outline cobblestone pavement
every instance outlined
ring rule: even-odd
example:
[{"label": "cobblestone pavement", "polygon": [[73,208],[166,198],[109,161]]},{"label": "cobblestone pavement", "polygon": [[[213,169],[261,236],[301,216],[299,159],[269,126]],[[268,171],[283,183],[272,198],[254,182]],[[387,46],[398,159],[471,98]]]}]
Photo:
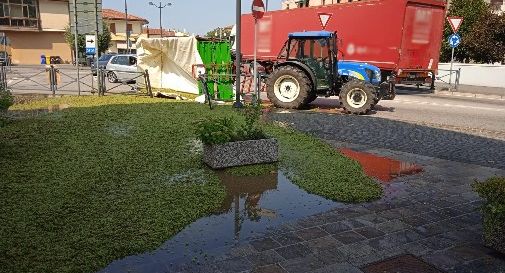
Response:
[{"label": "cobblestone pavement", "polygon": [[486,273],[505,273],[505,258],[483,245],[482,232],[482,216],[479,209],[482,202],[472,190],[471,184],[475,179],[482,180],[493,175],[505,175],[505,171],[471,164],[460,163],[402,152],[360,145],[351,145],[330,139],[329,143],[337,148],[345,147],[422,165],[425,171],[416,175],[397,178],[385,187],[385,196],[379,201],[363,204],[349,205],[291,223],[271,231],[244,245],[238,246],[232,251],[206,264],[198,266],[181,267],[181,272],[249,272],[253,273],[302,272],[322,273],[329,272],[361,273],[364,266],[384,259],[404,254],[412,254],[442,270],[451,273],[481,272]]},{"label": "cobblestone pavement", "polygon": [[273,119],[290,125],[297,129],[310,133],[323,139],[340,141],[349,143],[366,145],[372,147],[383,148],[438,158],[496,168],[505,169],[505,141],[437,128],[369,116],[360,116],[303,112],[291,111],[283,111],[272,115]]}]

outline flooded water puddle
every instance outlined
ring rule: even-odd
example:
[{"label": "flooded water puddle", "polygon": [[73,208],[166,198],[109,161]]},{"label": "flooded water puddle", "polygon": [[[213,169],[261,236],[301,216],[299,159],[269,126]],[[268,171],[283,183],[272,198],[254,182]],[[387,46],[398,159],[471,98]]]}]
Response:
[{"label": "flooded water puddle", "polygon": [[381,157],[373,154],[363,152],[359,152],[351,149],[345,148],[341,148],[340,151],[346,156],[359,162],[363,168],[364,172],[369,176],[377,179],[384,183],[388,183],[397,177],[407,175],[411,175],[422,172],[424,170],[421,166],[411,163],[397,160],[385,157]]},{"label": "flooded water puddle", "polygon": [[212,215],[195,221],[165,243],[155,251],[134,256],[130,256],[113,262],[100,272],[104,273],[135,272],[140,273],[147,272],[176,272],[179,267],[185,264],[194,265],[227,253],[231,248],[239,245],[269,230],[285,223],[332,209],[343,205],[308,193],[293,184],[280,172],[256,177],[239,177],[220,172],[219,176],[226,189],[226,196],[219,210]]},{"label": "flooded water puddle", "polygon": [[8,111],[8,116],[15,119],[17,118],[21,118],[36,117],[44,115],[51,113],[56,113],[66,109],[70,108],[70,105],[66,104],[60,104],[58,105],[51,105],[45,108],[39,108],[28,110],[12,110]]}]

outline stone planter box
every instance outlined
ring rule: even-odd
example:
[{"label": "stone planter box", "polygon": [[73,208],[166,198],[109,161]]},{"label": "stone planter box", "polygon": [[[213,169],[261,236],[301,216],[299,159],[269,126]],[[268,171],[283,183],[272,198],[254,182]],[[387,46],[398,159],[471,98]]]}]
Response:
[{"label": "stone planter box", "polygon": [[203,161],[209,166],[214,169],[220,169],[230,167],[247,165],[265,163],[270,163],[278,161],[278,143],[276,139],[263,139],[259,140],[254,140],[231,142],[223,144],[211,145],[204,145],[203,154]]}]

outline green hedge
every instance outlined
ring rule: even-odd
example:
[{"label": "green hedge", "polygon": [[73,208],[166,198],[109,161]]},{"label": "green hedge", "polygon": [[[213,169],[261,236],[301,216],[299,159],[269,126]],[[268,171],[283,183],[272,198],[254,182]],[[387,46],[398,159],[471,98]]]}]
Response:
[{"label": "green hedge", "polygon": [[484,236],[487,245],[500,252],[505,254],[505,177],[494,177],[482,182],[477,182],[473,185],[476,192],[487,202],[483,205],[484,221]]}]

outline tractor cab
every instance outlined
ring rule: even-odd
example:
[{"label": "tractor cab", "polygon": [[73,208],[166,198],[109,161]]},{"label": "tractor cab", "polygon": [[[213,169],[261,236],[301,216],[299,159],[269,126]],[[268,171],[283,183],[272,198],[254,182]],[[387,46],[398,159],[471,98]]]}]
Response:
[{"label": "tractor cab", "polygon": [[300,32],[290,33],[286,42],[278,57],[279,60],[291,62],[298,62],[305,66],[308,66],[313,73],[317,83],[316,89],[323,90],[333,89],[338,64],[337,59],[336,34],[328,31],[310,31],[308,32]]}]

